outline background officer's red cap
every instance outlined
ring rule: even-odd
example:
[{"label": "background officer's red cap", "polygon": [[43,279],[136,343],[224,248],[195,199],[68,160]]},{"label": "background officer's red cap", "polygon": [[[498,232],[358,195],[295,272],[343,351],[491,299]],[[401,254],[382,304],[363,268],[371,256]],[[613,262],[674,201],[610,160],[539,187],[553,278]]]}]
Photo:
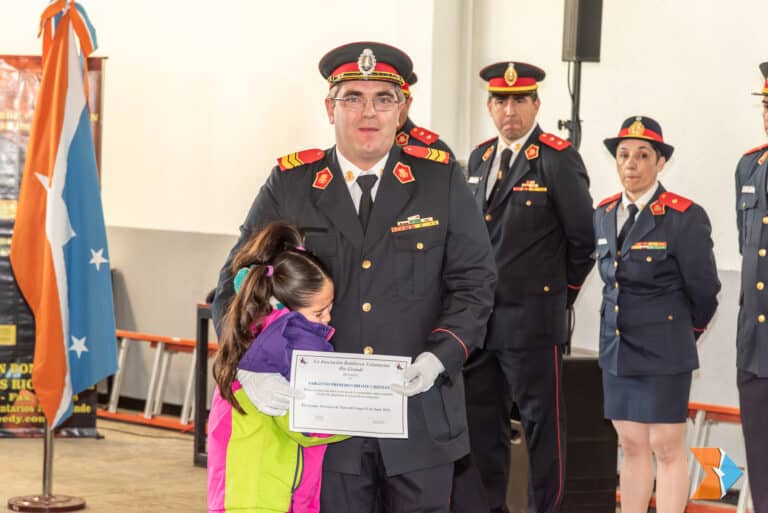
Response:
[{"label": "background officer's red cap", "polygon": [[664,142],[661,126],[658,122],[651,118],[644,116],[631,116],[624,121],[617,137],[604,139],[604,143],[611,154],[615,157],[618,144],[625,139],[634,139],[647,140],[668,160],[673,155],[674,147]]},{"label": "background officer's red cap", "polygon": [[488,82],[487,90],[492,93],[505,95],[516,94],[529,94],[538,89],[538,82],[544,81],[545,76],[545,72],[541,69],[533,65],[521,62],[498,62],[485,67],[479,72],[480,77],[484,80]]},{"label": "background officer's red cap", "polygon": [[407,54],[395,47],[381,43],[373,42],[356,42],[340,46],[326,53],[319,62],[319,70],[323,77],[328,81],[331,86],[343,81],[354,80],[371,80],[392,82],[401,87],[413,71],[413,63]]},{"label": "background officer's red cap", "polygon": [[764,76],[765,80],[762,91],[760,92],[752,93],[755,95],[768,96],[768,61],[760,64],[759,67],[761,72]]}]

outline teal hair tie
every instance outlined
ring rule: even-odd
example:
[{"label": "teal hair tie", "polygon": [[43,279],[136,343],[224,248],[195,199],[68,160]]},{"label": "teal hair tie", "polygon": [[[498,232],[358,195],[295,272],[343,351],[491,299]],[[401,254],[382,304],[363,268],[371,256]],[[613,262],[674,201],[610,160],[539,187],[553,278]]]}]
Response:
[{"label": "teal hair tie", "polygon": [[243,282],[247,276],[250,270],[253,266],[245,267],[239,269],[234,278],[234,287],[235,293],[238,293],[241,287]]}]

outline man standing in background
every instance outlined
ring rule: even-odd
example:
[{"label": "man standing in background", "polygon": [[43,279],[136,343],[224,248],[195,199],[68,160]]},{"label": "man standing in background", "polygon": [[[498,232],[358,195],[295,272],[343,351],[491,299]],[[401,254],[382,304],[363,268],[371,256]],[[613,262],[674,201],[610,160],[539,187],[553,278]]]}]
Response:
[{"label": "man standing in background", "polygon": [[[566,310],[571,307],[582,284],[593,264],[594,236],[589,180],[581,157],[569,142],[542,131],[536,121],[540,103],[537,90],[546,73],[540,68],[521,62],[501,62],[485,67],[479,74],[488,84],[487,108],[499,135],[480,144],[469,157],[467,181],[484,216],[494,250],[499,280],[484,349],[466,367],[467,410],[472,454],[457,464],[453,507],[455,513],[480,513],[486,502],[492,512],[508,512],[505,502],[510,462],[510,411],[515,404],[518,408],[527,443],[529,457],[528,512],[557,513],[563,497],[565,465],[565,411],[561,389],[562,349],[568,338]],[[485,487],[466,485],[476,479],[477,470]]]},{"label": "man standing in background", "polygon": [[[764,288],[768,279],[768,196],[767,192],[768,144],[764,144],[746,152],[739,162],[736,171],[736,206],[739,237],[739,247],[742,257],[740,307],[737,332],[737,378],[742,425],[745,442],[749,482],[755,513],[768,513],[768,407],[768,325],[766,321],[768,314],[768,291]],[[759,65],[765,80],[762,91],[754,94],[762,96],[762,112],[764,128],[768,135],[768,61]]]},{"label": "man standing in background", "polygon": [[405,97],[404,104],[398,120],[398,128],[395,140],[400,147],[408,145],[422,146],[446,152],[450,157],[451,160],[455,160],[455,155],[445,142],[440,139],[438,134],[425,128],[416,126],[409,116],[409,111],[413,101],[412,91],[409,89],[417,82],[418,78],[415,72],[412,72],[403,85],[402,90]]}]

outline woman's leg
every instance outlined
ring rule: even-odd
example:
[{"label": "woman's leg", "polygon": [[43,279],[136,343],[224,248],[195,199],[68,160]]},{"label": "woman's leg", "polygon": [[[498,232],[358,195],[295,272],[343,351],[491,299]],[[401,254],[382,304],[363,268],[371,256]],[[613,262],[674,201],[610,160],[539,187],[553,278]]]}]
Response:
[{"label": "woman's leg", "polygon": [[690,485],[687,466],[687,454],[685,446],[685,423],[670,423],[668,424],[650,424],[650,441],[651,447],[656,457],[656,508],[658,513],[683,513],[688,499],[688,491]]},{"label": "woman's leg", "polygon": [[649,425],[631,421],[624,421],[614,420],[613,424],[617,432],[622,452],[622,458],[620,472],[621,513],[647,513],[653,487],[653,474],[652,451],[650,442]]}]

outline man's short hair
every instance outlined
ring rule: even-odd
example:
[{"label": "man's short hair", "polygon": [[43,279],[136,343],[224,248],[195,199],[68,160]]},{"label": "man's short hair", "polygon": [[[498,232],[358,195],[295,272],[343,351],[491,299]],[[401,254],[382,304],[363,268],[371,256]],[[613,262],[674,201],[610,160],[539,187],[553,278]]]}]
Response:
[{"label": "man's short hair", "polygon": [[[332,99],[337,97],[340,89],[344,82],[339,83],[335,84],[330,88],[327,98]],[[396,97],[399,103],[404,103],[405,99],[405,95],[400,87],[393,84],[393,89]]]},{"label": "man's short hair", "polygon": [[539,99],[538,92],[534,90],[532,92],[524,94],[516,94],[512,95],[508,94],[503,94],[490,92],[488,96],[489,101],[496,98],[504,99],[509,96],[525,96],[531,98],[532,102],[536,102]]}]

